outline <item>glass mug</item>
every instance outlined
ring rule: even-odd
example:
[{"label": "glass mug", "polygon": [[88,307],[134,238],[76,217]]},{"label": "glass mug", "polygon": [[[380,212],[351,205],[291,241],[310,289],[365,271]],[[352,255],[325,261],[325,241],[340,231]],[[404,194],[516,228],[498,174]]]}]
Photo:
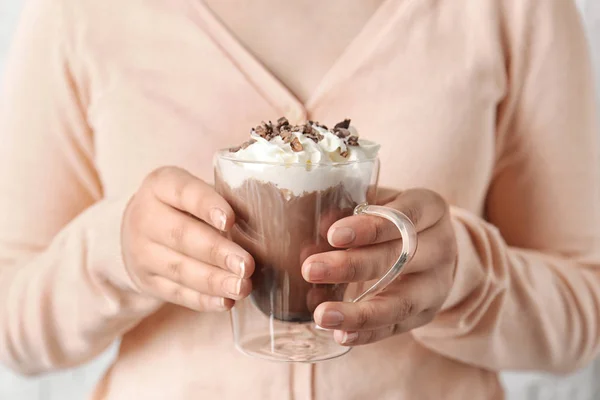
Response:
[{"label": "glass mug", "polygon": [[[248,355],[271,360],[294,362],[317,362],[346,354],[351,347],[338,345],[333,338],[333,331],[321,328],[313,321],[313,311],[324,301],[362,301],[380,292],[399,275],[416,252],[417,236],[414,226],[405,215],[394,209],[368,204],[375,201],[379,167],[378,158],[330,164],[291,164],[235,160],[228,150],[221,150],[214,158],[216,191],[226,199],[235,211],[236,223],[227,235],[249,252],[255,259],[255,271],[251,278],[253,287],[250,296],[237,302],[231,312],[234,342],[237,349]],[[401,254],[385,275],[365,289],[367,282],[348,284],[312,284],[303,279],[301,272],[302,263],[313,254],[335,250],[327,242],[327,231],[336,220],[355,214],[385,218],[394,224],[400,232],[402,240]]]}]

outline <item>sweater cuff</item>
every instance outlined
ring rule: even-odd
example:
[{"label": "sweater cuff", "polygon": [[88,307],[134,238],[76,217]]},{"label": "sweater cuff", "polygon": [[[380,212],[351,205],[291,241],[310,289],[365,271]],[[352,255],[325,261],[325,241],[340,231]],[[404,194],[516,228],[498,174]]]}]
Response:
[{"label": "sweater cuff", "polygon": [[451,208],[452,220],[457,242],[457,263],[455,268],[453,285],[442,307],[432,322],[413,331],[414,336],[426,336],[430,337],[445,336],[449,334],[461,334],[469,324],[470,320],[478,318],[481,312],[487,308],[482,304],[491,299],[495,298],[494,292],[498,292],[506,289],[506,283],[501,274],[494,270],[494,265],[502,265],[502,261],[495,258],[504,256],[495,246],[503,246],[502,238],[496,228],[475,215],[459,208]]},{"label": "sweater cuff", "polygon": [[129,306],[144,312],[158,308],[163,301],[143,293],[129,274],[124,263],[121,242],[121,230],[124,213],[129,203],[129,197],[124,199],[108,200],[103,201],[89,210],[89,217],[93,221],[86,221],[86,240],[88,247],[89,266],[92,279],[99,285],[109,291],[121,303],[125,302]]},{"label": "sweater cuff", "polygon": [[481,267],[482,263],[478,252],[476,242],[477,234],[472,234],[473,229],[477,230],[479,221],[474,221],[475,217],[462,210],[451,208],[452,221],[457,243],[457,258],[452,287],[440,311],[441,313],[454,307],[471,294],[480,284],[485,278],[485,273]]}]

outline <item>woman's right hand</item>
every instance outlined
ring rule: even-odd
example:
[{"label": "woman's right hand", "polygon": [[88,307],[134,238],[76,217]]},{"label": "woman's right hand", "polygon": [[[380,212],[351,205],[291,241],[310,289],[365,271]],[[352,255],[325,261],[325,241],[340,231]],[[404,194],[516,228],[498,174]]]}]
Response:
[{"label": "woman's right hand", "polygon": [[167,301],[198,311],[224,311],[233,307],[234,301],[248,296],[251,290],[250,277],[254,270],[254,262],[249,253],[220,233],[229,230],[234,222],[234,212],[225,199],[215,192],[213,187],[180,168],[163,167],[152,172],[145,180],[128,205],[124,217],[121,236],[123,256],[127,270],[133,281],[143,292]]}]

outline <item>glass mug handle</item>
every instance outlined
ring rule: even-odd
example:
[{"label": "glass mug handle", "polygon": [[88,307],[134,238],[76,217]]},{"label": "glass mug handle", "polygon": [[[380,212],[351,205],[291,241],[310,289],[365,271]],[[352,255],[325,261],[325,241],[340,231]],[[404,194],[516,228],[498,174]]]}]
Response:
[{"label": "glass mug handle", "polygon": [[401,252],[397,260],[385,274],[373,285],[351,301],[356,302],[375,296],[383,290],[401,274],[406,264],[411,260],[415,253],[417,248],[417,233],[413,224],[407,216],[399,211],[388,207],[373,205],[362,203],[357,206],[354,210],[354,215],[369,215],[383,218],[391,222],[399,230],[402,240],[402,247]]}]

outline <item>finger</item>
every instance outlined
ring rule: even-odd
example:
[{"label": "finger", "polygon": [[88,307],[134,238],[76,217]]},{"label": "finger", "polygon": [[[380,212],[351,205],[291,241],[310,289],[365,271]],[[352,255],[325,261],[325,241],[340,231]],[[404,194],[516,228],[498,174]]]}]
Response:
[{"label": "finger", "polygon": [[[327,239],[328,232],[331,226],[336,222],[353,214],[353,208],[347,207],[345,208],[334,208],[323,211],[321,214],[319,222],[319,233],[322,238]],[[377,193],[376,204],[381,205],[387,204],[395,198],[400,193],[397,191],[392,189],[382,188],[378,188]],[[329,246],[329,244],[326,240],[326,245]]]},{"label": "finger", "polygon": [[374,204],[380,205],[384,205],[393,201],[400,193],[399,191],[394,189],[383,187],[379,187],[377,190],[376,203]]},{"label": "finger", "polygon": [[153,289],[159,297],[168,302],[182,306],[198,312],[211,312],[209,311],[219,312],[226,311],[232,308],[234,304],[233,300],[220,297],[211,296],[203,294],[181,285],[166,278],[157,276],[154,281]]},{"label": "finger", "polygon": [[397,281],[385,291],[370,299],[356,303],[346,302],[329,302],[319,305],[315,311],[314,316],[316,323],[323,328],[353,331],[373,330],[395,324],[399,324],[424,312],[437,311],[442,305],[448,292],[451,280],[445,274],[438,274],[435,269],[424,273],[408,275]]},{"label": "finger", "polygon": [[334,250],[329,244],[326,240],[320,240],[316,243],[308,241],[310,242],[303,245],[300,249],[300,257],[299,261],[302,265],[308,258],[317,254],[321,254],[329,252]]},{"label": "finger", "polygon": [[402,245],[401,241],[395,241],[379,244],[358,249],[344,250],[336,250],[328,252],[315,254],[306,259],[302,266],[302,275],[305,280],[312,283],[339,283],[362,282],[381,277],[392,265],[397,258]]},{"label": "finger", "polygon": [[324,239],[323,241],[325,245],[330,246],[327,240],[328,231],[332,225],[336,222],[353,214],[353,208],[346,207],[348,208],[333,208],[326,210],[321,213],[318,226],[320,237]]},{"label": "finger", "polygon": [[157,245],[150,250],[149,256],[154,260],[149,266],[148,271],[151,275],[150,280],[154,277],[163,277],[190,289],[207,295],[228,298],[235,300],[241,299],[249,295],[252,287],[250,279],[246,278],[241,278],[236,275],[224,270],[178,253],[164,246]]},{"label": "finger", "polygon": [[216,192],[212,186],[182,169],[174,167],[164,167],[153,172],[150,176],[153,191],[157,198],[164,203],[170,206],[190,214],[197,218],[206,222],[221,231],[225,231],[231,228],[235,220],[234,212],[226,200]]},{"label": "finger", "polygon": [[401,333],[410,331],[419,327],[425,325],[433,320],[435,313],[431,312],[423,312],[402,322],[374,330],[360,331],[346,331],[338,330],[334,331],[334,340],[338,343],[345,346],[358,346],[377,342],[383,340]]},{"label": "finger", "polygon": [[[358,215],[345,218],[333,224],[328,232],[328,241],[335,247],[357,247],[399,239],[401,234],[392,223],[384,218],[366,215]],[[392,202],[384,205],[402,212],[413,223],[417,232],[421,232],[433,226],[447,214],[448,210],[447,204],[437,193],[423,189],[412,189],[399,194]]]},{"label": "finger", "polygon": [[254,261],[251,255],[240,246],[222,235],[214,228],[194,218],[164,204],[158,204],[156,212],[151,213],[161,222],[150,221],[145,229],[149,238],[155,242],[163,245],[194,259],[222,268],[246,278],[252,275],[254,271]]},{"label": "finger", "polygon": [[[337,283],[364,282],[382,277],[398,259],[402,250],[402,240],[396,240],[359,248],[354,248],[347,250],[337,250],[313,255],[303,262],[302,273],[305,280],[312,283]],[[421,272],[434,268],[455,263],[456,241],[454,235],[442,233],[436,228],[431,228],[419,234],[419,245],[413,259],[404,268],[403,275]]]}]

